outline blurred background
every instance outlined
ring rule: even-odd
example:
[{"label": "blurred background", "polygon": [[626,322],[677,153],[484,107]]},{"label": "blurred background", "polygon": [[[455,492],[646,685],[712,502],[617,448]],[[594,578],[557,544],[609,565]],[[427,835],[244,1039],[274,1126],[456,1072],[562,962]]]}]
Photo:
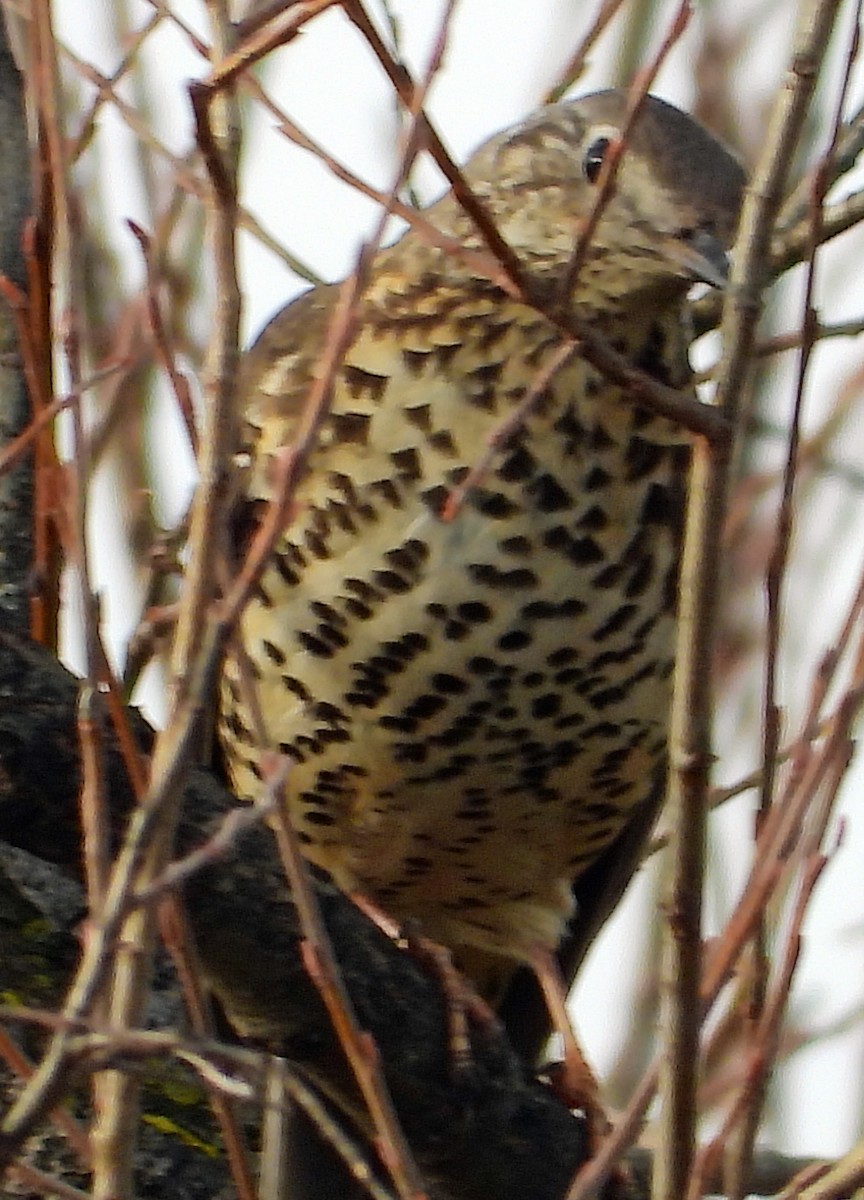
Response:
[{"label": "blurred background", "polygon": [[[119,358],[124,365],[88,392],[84,410],[95,461],[89,518],[93,576],[102,604],[109,654],[148,716],[158,724],[164,713],[160,651],[140,673],[139,637],[128,650],[145,608],[170,602],[177,582],[161,568],[171,560],[195,482],[194,461],[173,394],[154,364],[143,293],[146,265],[126,222],[133,219],[152,236],[163,316],[195,400],[213,298],[205,251],[201,183],[187,83],[207,74],[208,15],[198,0],[55,1],[67,135],[74,149],[73,175],[87,295],[79,320],[87,331],[91,373]],[[336,10],[324,13],[255,70],[259,92],[246,88],[240,265],[247,342],[273,312],[315,279],[341,279],[377,220],[376,206],[293,140],[284,118],[371,186],[388,190],[396,168],[401,122],[390,84],[354,27]],[[799,728],[821,658],[835,641],[861,574],[864,524],[864,295],[860,286],[864,231],[853,229],[819,252],[815,299],[822,324],[846,323],[846,335],[820,341],[808,376],[790,561],[783,588],[778,691],[785,745]],[[837,1155],[860,1134],[864,1047],[864,802],[861,765],[854,762],[842,790],[830,837],[844,834],[812,901],[786,1025],[783,1060],[773,1080],[764,1140],[787,1153]],[[568,65],[602,6],[571,0],[464,0],[455,7],[442,64],[426,107],[454,158],[461,162],[479,141],[540,105],[562,82],[573,95],[628,80],[655,53],[678,6],[662,0],[624,2],[586,56],[581,77],[568,80]],[[722,627],[717,661],[716,784],[732,785],[760,763],[765,633],[765,570],[772,546],[797,368],[795,349],[759,360],[729,525]],[[794,23],[790,0],[737,0],[736,4],[701,3],[658,75],[653,92],[695,113],[752,165],[759,152],[768,109],[783,80]],[[642,872],[597,946],[572,996],[576,1022],[614,1104],[621,1105],[650,1052],[657,1009],[656,877],[652,863]],[[719,933],[751,864],[754,797],[751,790],[712,818],[706,935]],[[422,79],[446,7],[439,0],[366,5],[387,45]],[[841,16],[793,182],[826,150],[856,10],[850,2]],[[772,288],[763,319],[763,338],[797,331],[802,321],[804,269],[799,266]],[[83,666],[77,588],[65,580],[62,655],[75,670]],[[423,158],[410,179],[418,201],[434,199],[444,186],[431,163]],[[710,1081],[715,1102],[740,1065],[732,1045],[719,1059]],[[864,103],[864,71],[855,63],[845,109],[847,119]],[[708,371],[719,353],[710,334],[695,347],[694,363]],[[862,189],[864,170],[844,175],[831,200]],[[58,390],[68,386],[62,353],[57,360]]]}]

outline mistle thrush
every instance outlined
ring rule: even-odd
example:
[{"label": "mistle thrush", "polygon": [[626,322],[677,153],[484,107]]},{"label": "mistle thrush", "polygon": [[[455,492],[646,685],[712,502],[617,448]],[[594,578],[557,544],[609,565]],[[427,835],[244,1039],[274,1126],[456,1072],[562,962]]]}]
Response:
[{"label": "mistle thrush", "polygon": [[[244,798],[260,792],[262,751],[277,749],[293,760],[287,783],[290,814],[308,858],[400,921],[414,919],[425,934],[448,947],[483,995],[495,999],[518,961],[543,971],[574,920],[574,885],[662,791],[674,649],[680,539],[688,469],[688,434],[670,420],[651,413],[576,353],[554,373],[468,492],[456,519],[443,520],[442,509],[557,350],[561,330],[535,307],[512,298],[468,259],[410,228],[395,245],[377,252],[349,348],[335,377],[331,402],[296,495],[295,511],[242,618],[237,636],[249,663],[260,720],[254,720],[234,655],[225,666],[221,736],[235,790]],[[640,371],[676,389],[689,390],[687,294],[694,280],[722,283],[744,175],[733,157],[689,116],[650,96],[628,135],[609,201],[596,224],[568,300],[575,316]],[[627,107],[623,93],[606,91],[544,109],[480,147],[464,174],[539,293],[560,293],[583,225],[594,204],[605,155],[621,134]],[[251,505],[270,497],[272,453],[294,439],[334,310],[338,287],[315,287],[276,314],[245,358],[239,386],[249,453],[244,488]],[[423,214],[447,237],[478,253],[484,238],[451,194]]]}]

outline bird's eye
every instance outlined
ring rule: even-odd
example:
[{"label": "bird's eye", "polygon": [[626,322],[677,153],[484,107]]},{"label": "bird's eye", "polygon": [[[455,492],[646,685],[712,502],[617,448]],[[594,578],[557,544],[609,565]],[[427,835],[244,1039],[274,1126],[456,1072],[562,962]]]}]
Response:
[{"label": "bird's eye", "polygon": [[588,182],[592,184],[596,182],[599,177],[611,143],[609,137],[599,137],[593,141],[586,151],[583,161],[583,172]]}]

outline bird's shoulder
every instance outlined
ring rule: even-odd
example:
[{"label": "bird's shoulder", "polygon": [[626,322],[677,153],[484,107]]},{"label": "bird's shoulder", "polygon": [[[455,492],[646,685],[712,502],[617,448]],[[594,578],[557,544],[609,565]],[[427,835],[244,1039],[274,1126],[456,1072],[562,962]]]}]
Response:
[{"label": "bird's shoulder", "polygon": [[244,356],[241,367],[238,390],[239,403],[246,418],[257,425],[270,418],[297,418],[302,411],[317,362],[325,345],[339,290],[339,284],[323,284],[312,288],[290,302],[272,317]]}]

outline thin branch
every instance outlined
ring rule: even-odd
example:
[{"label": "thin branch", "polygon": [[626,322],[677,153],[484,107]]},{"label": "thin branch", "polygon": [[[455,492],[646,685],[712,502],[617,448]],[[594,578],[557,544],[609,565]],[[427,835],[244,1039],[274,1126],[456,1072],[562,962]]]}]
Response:
[{"label": "thin branch", "polygon": [[559,79],[546,93],[543,99],[544,104],[556,103],[581,78],[587,64],[589,54],[622,6],[624,0],[600,0],[596,17],[580,40],[576,49],[559,74]]},{"label": "thin branch", "polygon": [[[679,1200],[687,1191],[695,1142],[697,1073],[700,1019],[702,881],[711,751],[712,694],[707,664],[711,663],[719,607],[722,534],[731,466],[729,448],[696,441],[680,583],[679,640],[670,726],[670,779],[667,803],[673,838],[665,904],[667,920],[661,1010],[664,1050],[661,1072],[662,1117],[654,1183],[655,1200]],[[775,103],[762,156],[744,200],[734,258],[730,292],[722,323],[724,362],[719,376],[716,403],[731,426],[736,429],[755,332],[771,232],[779,208],[791,156],[800,135],[839,5],[839,0],[806,0],[799,13],[799,27],[784,88]]]},{"label": "thin branch", "polygon": [[[799,457],[805,389],[814,346],[818,315],[814,306],[817,255],[821,242],[821,221],[843,110],[858,46],[858,27],[861,5],[859,0],[827,151],[813,178],[811,202],[811,243],[808,257],[801,323],[801,344],[774,545],[770,554],[765,583],[767,607],[763,708],[762,779],[754,833],[773,803],[776,759],[781,737],[781,716],[777,700],[777,668],[782,631],[783,589],[793,530],[793,501]],[[791,966],[785,993],[775,991],[773,1002],[767,1003],[768,966],[764,920],[754,936],[754,969],[748,996],[743,998],[753,1035],[754,1066],[747,1084],[739,1096],[739,1128],[726,1165],[726,1187],[731,1200],[743,1200],[767,1092],[770,1065],[776,1056],[780,1021],[791,984]]]},{"label": "thin branch", "polygon": [[375,1127],[377,1148],[402,1200],[423,1200],[425,1195],[419,1174],[393,1108],[374,1041],[361,1030],[345,987],[309,880],[308,867],[300,850],[296,831],[288,818],[287,797],[283,789],[285,763],[283,759],[282,778],[273,777],[274,791],[281,791],[280,803],[276,805],[270,822],[303,931],[302,954],[308,973],[319,990],[339,1039],[349,1061]]},{"label": "thin branch", "polygon": [[672,49],[684,34],[692,12],[690,0],[681,0],[664,38],[650,65],[639,72],[627,94],[627,108],[620,135],[610,146],[605,156],[596,188],[596,195],[589,212],[581,226],[570,260],[563,274],[557,299],[565,311],[571,308],[570,299],[574,292],[578,277],[591,245],[592,239],[603,212],[614,195],[616,179],[620,163],[626,151],[629,137],[644,106],[647,95],[658,73]]},{"label": "thin branch", "polygon": [[[206,371],[205,390],[206,400],[199,465],[201,479],[192,508],[189,555],[172,651],[169,690],[170,715],[168,725],[154,747],[151,786],[156,791],[172,776],[174,784],[164,790],[157,819],[138,874],[138,884],[145,884],[163,871],[171,852],[179,810],[182,774],[203,704],[203,696],[191,690],[201,662],[207,657],[206,612],[216,593],[216,553],[226,525],[227,497],[225,484],[234,447],[233,390],[238,360],[240,297],[235,258],[236,220],[236,178],[240,141],[239,109],[231,90],[208,92],[193,86],[191,93],[199,142],[212,182],[211,230],[217,287],[217,305]],[[105,1116],[94,1134],[94,1156],[102,1165],[103,1179],[94,1181],[97,1200],[124,1194],[131,1184],[135,1140],[137,1081],[126,1073],[108,1071],[101,1091]],[[137,907],[123,925],[114,974],[109,1013],[112,1024],[128,1028],[140,1020],[151,965],[155,933],[151,909]],[[233,36],[227,5],[221,0],[210,0],[215,61],[230,53]],[[186,744],[185,754],[178,756],[178,745]]]}]

